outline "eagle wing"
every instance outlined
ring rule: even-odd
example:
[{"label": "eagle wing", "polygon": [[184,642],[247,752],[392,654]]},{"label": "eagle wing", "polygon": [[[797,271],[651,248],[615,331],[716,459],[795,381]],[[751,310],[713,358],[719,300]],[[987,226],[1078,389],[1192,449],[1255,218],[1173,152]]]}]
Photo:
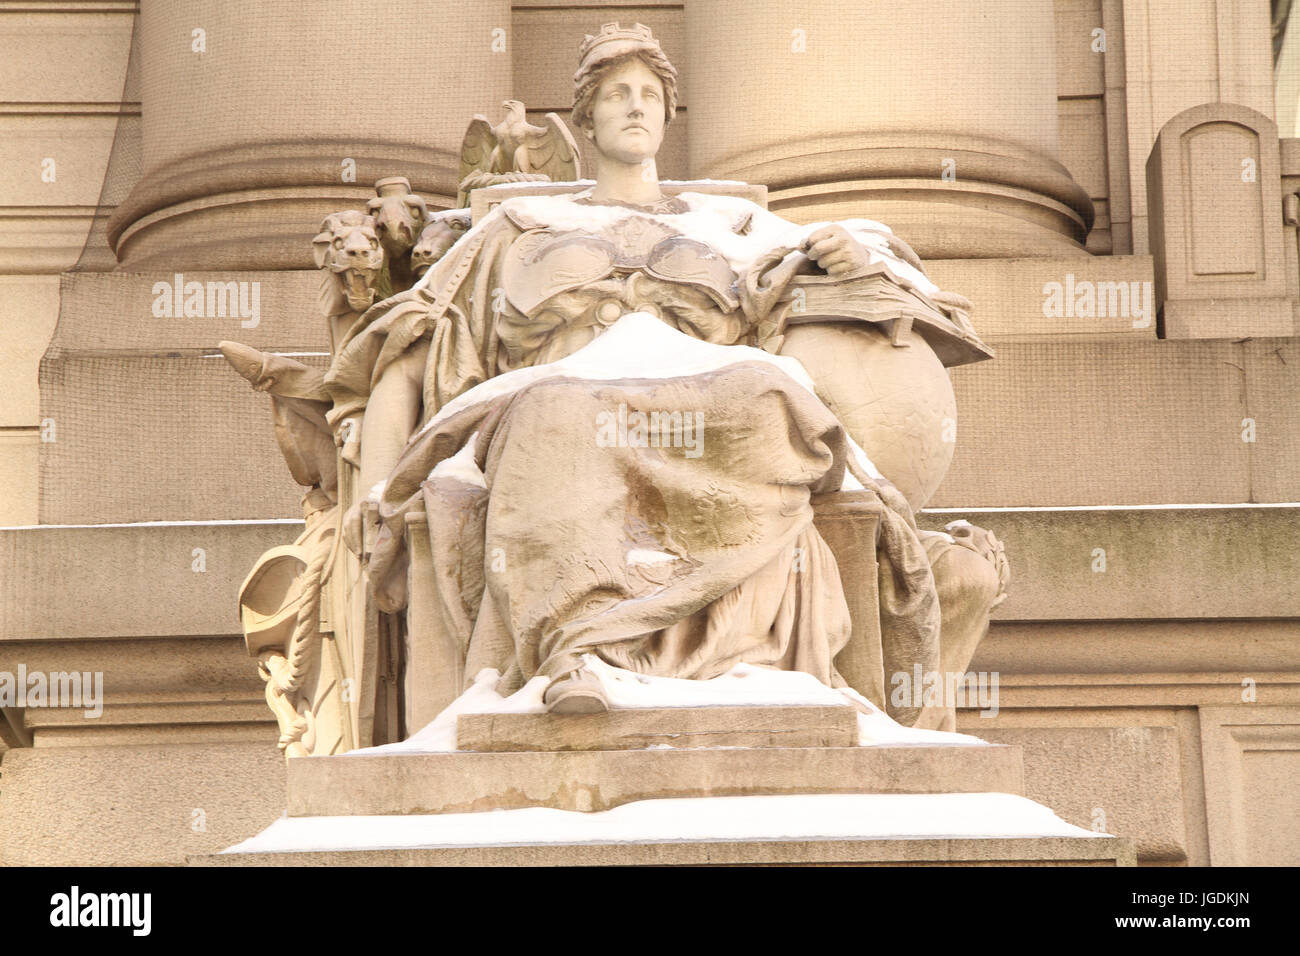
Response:
[{"label": "eagle wing", "polygon": [[522,171],[545,174],[553,182],[564,182],[578,180],[581,176],[581,167],[579,151],[575,140],[562,119],[555,112],[549,112],[544,115],[543,126],[537,127],[529,125],[526,129],[520,149],[516,154],[516,164]]},{"label": "eagle wing", "polygon": [[484,116],[476,114],[472,119],[467,129],[462,143],[458,182],[464,181],[467,176],[478,171],[491,172],[490,166],[493,152],[497,145],[497,139],[489,122]]}]

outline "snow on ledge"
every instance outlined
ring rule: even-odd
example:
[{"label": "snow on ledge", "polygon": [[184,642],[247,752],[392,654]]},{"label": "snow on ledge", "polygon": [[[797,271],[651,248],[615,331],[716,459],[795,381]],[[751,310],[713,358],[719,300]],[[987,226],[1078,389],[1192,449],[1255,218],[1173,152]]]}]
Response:
[{"label": "snow on ledge", "polygon": [[[831,689],[808,673],[770,669],[742,663],[710,681],[647,676],[610,665],[590,653],[583,657],[584,664],[599,677],[613,709],[744,706],[848,706],[858,710],[859,745],[987,746],[986,742],[971,735],[903,727],[852,689]],[[510,697],[503,697],[495,690],[501,674],[495,669],[485,669],[477,675],[473,684],[428,725],[404,741],[356,750],[342,756],[357,757],[456,752],[456,719],[462,714],[495,713],[545,713],[543,696],[550,678],[536,676]]]},{"label": "snow on ledge", "polygon": [[676,798],[639,801],[595,813],[539,807],[452,814],[333,817],[282,817],[261,833],[222,852],[226,853],[314,852],[469,847],[763,841],[828,841],[886,839],[1093,838],[1107,836],[1067,824],[1046,807],[1023,797],[1004,793],[966,793],[958,794],[831,794]]}]

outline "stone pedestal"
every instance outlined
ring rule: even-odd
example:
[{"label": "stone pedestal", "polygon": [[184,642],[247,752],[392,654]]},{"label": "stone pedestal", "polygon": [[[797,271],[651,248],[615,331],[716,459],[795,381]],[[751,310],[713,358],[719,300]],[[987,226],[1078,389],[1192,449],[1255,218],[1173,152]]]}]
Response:
[{"label": "stone pedestal", "polygon": [[1024,798],[1020,748],[1000,745],[856,746],[856,710],[846,707],[726,707],[615,711],[597,715],[494,714],[462,715],[457,730],[461,750],[447,753],[414,753],[410,743],[338,756],[299,758],[288,763],[288,814],[258,836],[222,854],[193,857],[198,865],[374,864],[379,865],[471,864],[476,865],[1015,863],[1132,865],[1130,842],[1068,826],[1045,807]]},{"label": "stone pedestal", "polygon": [[624,842],[599,844],[440,846],[356,850],[211,854],[191,857],[191,865],[217,866],[687,866],[1135,866],[1131,844],[1114,837],[959,838],[898,837],[884,839],[757,840]]},{"label": "stone pedestal", "polygon": [[1287,259],[1283,245],[1282,202],[1277,127],[1268,117],[1246,107],[1227,103],[1208,103],[1180,112],[1161,129],[1147,163],[1146,176],[1156,296],[1162,338],[1214,338],[1287,337],[1296,332],[1288,286]]}]

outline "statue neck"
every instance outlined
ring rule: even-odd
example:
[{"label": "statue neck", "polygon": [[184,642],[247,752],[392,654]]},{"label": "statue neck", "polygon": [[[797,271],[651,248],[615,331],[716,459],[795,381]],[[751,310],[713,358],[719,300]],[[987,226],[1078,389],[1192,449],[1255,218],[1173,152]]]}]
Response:
[{"label": "statue neck", "polygon": [[650,205],[664,199],[660,188],[656,165],[652,158],[643,164],[627,164],[614,161],[598,156],[596,183],[591,195],[592,200],[598,202],[610,201],[641,205]]}]

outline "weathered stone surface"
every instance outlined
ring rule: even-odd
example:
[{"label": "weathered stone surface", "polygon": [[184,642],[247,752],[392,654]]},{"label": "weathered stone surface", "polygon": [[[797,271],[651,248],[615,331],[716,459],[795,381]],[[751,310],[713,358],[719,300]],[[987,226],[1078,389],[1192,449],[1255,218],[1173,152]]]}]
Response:
[{"label": "weathered stone surface", "polygon": [[[1053,10],[1042,5],[1011,0],[974,8],[957,2],[930,3],[923,34],[889,7],[822,0],[802,3],[795,17],[783,0],[731,0],[685,8],[693,122],[708,133],[693,135],[689,144],[692,175],[766,182],[773,191],[773,211],[806,222],[860,215],[888,223],[923,256],[977,257],[1079,253],[1093,213],[1086,195],[1056,160],[1058,144]],[[904,76],[926,77],[940,49],[948,75],[964,77],[962,84],[913,78],[907,95],[894,95]],[[890,57],[863,58],[858,51],[865,42],[890,51]]]},{"label": "weathered stone surface", "polygon": [[75,638],[63,641],[0,641],[0,672],[14,674],[24,667],[27,674],[79,674],[80,704],[8,710],[38,747],[176,743],[223,740],[265,741],[274,722],[267,710],[262,683],[238,636],[189,637]]},{"label": "weathered stone surface", "polygon": [[457,719],[457,744],[460,751],[488,752],[640,750],[665,746],[680,749],[731,747],[852,747],[858,742],[856,711],[851,707],[798,707],[720,707],[619,710],[587,715],[527,714],[464,714]]},{"label": "weathered stone surface", "polygon": [[[1300,498],[1300,452],[1289,438],[1294,432],[1293,396],[1300,387],[1300,367],[1293,339],[1269,339],[1244,344],[1225,340],[1152,340],[1120,336],[1093,342],[1058,341],[1050,337],[998,344],[996,360],[952,370],[959,414],[953,463],[929,507],[1122,505],[1184,503],[1292,502]],[[975,301],[974,320],[978,323],[982,302]],[[1254,474],[1268,474],[1266,484]]]},{"label": "weathered stone surface", "polygon": [[[1112,509],[1089,511],[930,511],[918,516],[923,527],[938,528],[962,516],[990,529],[1005,543],[1013,571],[1013,597],[993,612],[995,622],[1285,618],[1300,617],[1300,567],[1290,543],[1300,537],[1300,507],[1213,509]],[[0,573],[8,595],[0,609],[0,640],[238,633],[236,596],[241,579],[261,552],[292,541],[303,528],[298,521],[275,522],[226,522],[0,530]],[[1256,645],[1210,640],[1199,652],[1225,658],[1252,653]],[[1107,572],[1092,572],[1093,548],[1107,549]],[[194,572],[195,548],[204,548],[204,573]],[[1146,655],[1173,646],[1163,639],[1141,651]],[[995,626],[991,642],[995,645],[1012,637]],[[1090,652],[1069,665],[1083,667],[1096,659]],[[1071,636],[1060,644],[1063,653],[1080,638]],[[1009,671],[1014,661],[1003,654],[999,664]],[[153,599],[162,592],[177,599],[161,603]],[[1088,635],[1109,633],[1084,624]],[[1134,633],[1119,644],[1143,639]],[[1106,659],[1123,649],[1117,644]]]},{"label": "weathered stone surface", "polygon": [[0,578],[7,587],[0,610],[0,668],[4,665],[3,641],[62,640],[78,638],[239,634],[237,595],[240,583],[257,556],[268,548],[290,542],[302,531],[300,521],[278,522],[206,522],[65,527],[42,526],[0,530]]},{"label": "weathered stone surface", "polygon": [[1027,796],[1052,808],[1060,817],[1073,825],[1130,838],[1143,862],[1176,863],[1186,861],[1185,805],[1182,799],[1178,736],[1172,727],[1103,727],[1055,728],[1038,727],[1031,729],[985,729],[982,734],[990,740],[1021,746],[1025,753]]},{"label": "weathered stone surface", "polygon": [[1287,702],[1300,702],[1300,666],[1294,653],[1298,626],[1295,619],[1218,620],[994,621],[971,666],[975,670],[1002,673],[1001,694],[1022,694],[1025,707],[1131,706],[1138,701],[1175,707],[1240,702],[1243,676],[1250,676]]},{"label": "weathered stone surface", "polygon": [[[301,515],[295,501],[302,494],[285,471],[269,426],[269,402],[248,396],[248,387],[225,365],[216,343],[237,337],[260,349],[295,355],[307,364],[322,364],[329,334],[316,309],[320,277],[314,272],[206,273],[171,271],[150,273],[74,274],[63,278],[58,326],[40,367],[41,417],[52,422],[56,439],[40,444],[40,521],[51,524],[216,518],[269,518]],[[204,284],[204,316],[175,315],[175,295],[192,282]],[[170,317],[159,317],[153,307],[162,299],[172,306]],[[238,315],[244,303],[251,318]]]},{"label": "weathered stone surface", "polygon": [[918,517],[922,526],[935,529],[962,517],[989,529],[1003,541],[1012,571],[1012,597],[993,612],[994,620],[1135,620],[1215,618],[1300,618],[1300,554],[1293,543],[1300,537],[1300,506],[1170,508],[1043,509],[931,510]]},{"label": "weathered stone surface", "polygon": [[[505,45],[512,9],[506,0],[458,4],[438,10],[435,33],[460,53],[436,57],[394,88],[385,108],[376,110],[370,97],[348,94],[342,102],[328,88],[364,89],[373,84],[374,62],[354,51],[374,48],[382,36],[409,57],[428,46],[414,37],[415,26],[430,23],[427,3],[401,0],[352,17],[342,12],[318,16],[295,10],[255,13],[235,5],[204,9],[202,18],[212,55],[194,55],[190,42],[172,43],[167,37],[189,37],[196,15],[187,5],[150,7],[140,10],[141,56],[150,66],[142,72],[140,90],[144,120],[138,185],[118,208],[112,231],[117,254],[127,262],[209,263],[216,268],[255,264],[277,268],[306,265],[311,255],[302,241],[322,218],[361,194],[358,186],[395,173],[407,174],[420,192],[449,205],[455,193],[460,140],[466,116],[509,96],[512,58]],[[329,69],[331,83],[299,85],[291,98],[269,76],[266,64],[275,64],[272,75],[310,77]],[[218,72],[208,67],[219,36],[228,67]],[[207,119],[193,122],[196,111]]]},{"label": "weathered stone surface", "polygon": [[[1090,258],[941,259],[925,261],[926,274],[943,288],[958,291],[976,306],[971,316],[984,340],[999,349],[1002,343],[1048,338],[1057,342],[1107,339],[1154,340],[1156,336],[1152,259],[1148,256],[1097,256]],[[1066,291],[1082,290],[1091,283],[1095,308],[1081,312],[1075,308],[1077,296],[1066,297]],[[1056,314],[1049,300],[1053,291],[1060,295],[1061,314]],[[1137,315],[1150,302],[1153,314]],[[1140,300],[1132,296],[1136,282]]]},{"label": "weathered stone surface", "polygon": [[1221,866],[1292,866],[1300,856],[1300,836],[1295,823],[1300,814],[1300,797],[1294,784],[1300,767],[1300,706],[1271,706],[1272,696],[1266,696],[1249,703],[1201,708],[1199,715],[1201,752],[1203,764],[1210,865]]},{"label": "weathered stone surface", "polygon": [[[1241,343],[1206,340],[1160,341],[1116,331],[1097,341],[1059,341],[1048,335],[998,343],[996,360],[951,370],[958,411],[952,464],[929,507],[1128,505],[1178,503],[1288,502],[1300,499],[1300,429],[1291,397],[1300,389],[1300,344],[1279,338]],[[223,338],[245,339],[237,321],[207,331],[210,357],[163,338],[147,351],[67,348],[46,358],[42,374],[43,416],[56,420],[59,442],[41,445],[41,521],[56,523],[295,516],[300,491],[286,473],[269,427],[269,400],[253,395],[220,358],[214,345]],[[315,337],[248,336],[251,344],[265,351],[320,351],[324,329]],[[174,462],[166,469],[139,466],[151,455]],[[1253,441],[1242,441],[1245,418],[1255,422]],[[92,495],[84,476],[92,472],[102,479]],[[263,325],[272,321],[265,285]],[[974,318],[978,323],[985,302],[976,299]],[[304,364],[319,364],[324,359],[305,355]],[[185,403],[174,400],[181,388],[188,392]]]},{"label": "weathered stone surface", "polygon": [[1118,838],[1052,837],[1033,839],[931,839],[781,842],[654,843],[644,844],[454,848],[336,852],[194,855],[189,862],[196,866],[548,866],[686,865],[875,866],[1135,866],[1131,843]]},{"label": "weathered stone surface", "polygon": [[1234,102],[1202,103],[1175,115],[1160,130],[1146,164],[1150,235],[1162,335],[1167,338],[1230,338],[1289,336],[1296,333],[1287,287],[1282,231],[1277,228],[1275,212],[1281,201],[1277,126],[1270,116]]},{"label": "weathered stone surface", "polygon": [[469,753],[356,755],[299,758],[288,762],[289,816],[373,815],[468,812],[534,806],[586,811],[606,809],[633,801],[669,797],[757,794],[1002,792],[1020,794],[1022,785],[1020,753],[1016,747],[880,747]]},{"label": "weathered stone surface", "polygon": [[3,786],[0,790],[0,866],[123,866],[180,865],[188,854],[213,853],[261,830],[283,812],[284,761],[272,743],[223,743],[208,741],[193,744],[17,749],[3,754]]}]

